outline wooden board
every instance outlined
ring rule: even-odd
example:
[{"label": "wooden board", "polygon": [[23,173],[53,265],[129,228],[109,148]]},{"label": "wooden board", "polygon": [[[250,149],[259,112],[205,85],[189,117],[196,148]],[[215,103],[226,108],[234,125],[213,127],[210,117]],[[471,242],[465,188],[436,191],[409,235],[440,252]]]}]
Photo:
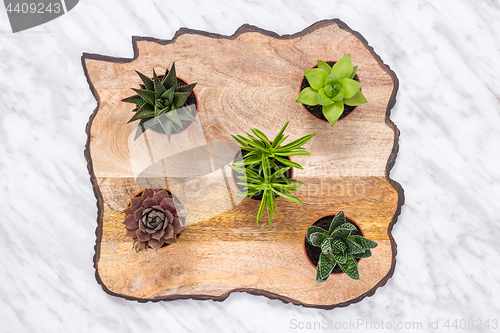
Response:
[{"label": "wooden board", "polygon": [[[171,41],[133,37],[134,59],[122,59],[90,54],[83,54],[82,63],[91,89],[98,102],[87,126],[88,140],[85,153],[98,204],[95,264],[97,279],[107,293],[139,301],[173,300],[183,298],[223,300],[233,291],[243,291],[317,308],[329,308],[348,305],[372,294],[393,275],[397,245],[390,234],[404,200],[402,187],[387,176],[397,156],[399,131],[389,118],[398,86],[397,76],[382,61],[359,33],[354,32],[339,20],[320,21],[296,35],[282,36],[247,25],[241,26],[233,36],[224,36],[182,28]],[[269,228],[266,217],[257,225],[255,219],[259,201],[240,201],[227,164],[238,150],[230,134],[242,134],[257,127],[272,138],[289,119],[287,131],[291,140],[313,132],[318,133],[305,147],[313,154],[292,159],[304,165],[304,170],[294,170],[294,177],[307,184],[297,195],[305,204],[300,205],[278,198],[278,211],[273,219],[273,230]],[[178,76],[189,82],[198,82],[195,90],[198,100],[198,122],[168,142],[165,136],[149,131],[135,142],[133,136],[137,123],[126,124],[131,115],[131,104],[119,102],[141,83],[135,71],[147,73],[166,71],[175,60]],[[359,264],[361,279],[353,282],[344,274],[331,276],[326,283],[315,283],[315,269],[307,262],[302,246],[305,229],[319,217],[335,213],[342,210],[360,225],[367,237],[379,242],[371,258],[361,260]],[[296,102],[304,70],[315,65],[317,59],[338,61],[345,53],[350,53],[368,102],[333,127],[312,117]],[[155,250],[135,252],[122,224],[128,199],[152,181],[161,183],[175,193],[190,211],[186,229],[176,244]],[[197,153],[185,159],[185,151]]]}]

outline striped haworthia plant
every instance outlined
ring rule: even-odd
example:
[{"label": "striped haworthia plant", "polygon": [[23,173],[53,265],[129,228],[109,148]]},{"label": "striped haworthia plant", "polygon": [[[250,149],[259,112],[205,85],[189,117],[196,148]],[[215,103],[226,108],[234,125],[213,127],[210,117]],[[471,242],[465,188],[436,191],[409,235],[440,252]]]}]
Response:
[{"label": "striped haworthia plant", "polygon": [[367,258],[371,256],[371,249],[376,247],[377,243],[367,238],[350,233],[357,228],[351,223],[346,221],[343,211],[339,211],[333,219],[328,230],[315,226],[311,226],[307,229],[306,236],[307,241],[313,246],[320,247],[322,251],[320,255],[317,267],[316,282],[325,282],[332,272],[334,268],[338,265],[342,271],[348,275],[351,279],[358,280],[360,279],[356,258]]}]

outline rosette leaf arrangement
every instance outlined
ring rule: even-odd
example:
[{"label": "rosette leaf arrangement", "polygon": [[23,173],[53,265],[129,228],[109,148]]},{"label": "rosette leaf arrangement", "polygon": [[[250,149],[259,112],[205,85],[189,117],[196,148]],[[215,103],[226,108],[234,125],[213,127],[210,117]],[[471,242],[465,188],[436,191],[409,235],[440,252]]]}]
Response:
[{"label": "rosette leaf arrangement", "polygon": [[304,75],[310,86],[303,89],[297,98],[296,102],[311,106],[321,105],[323,114],[333,127],[344,111],[344,105],[352,106],[356,106],[367,102],[360,89],[362,84],[354,79],[357,71],[357,66],[353,66],[351,59],[348,53],[332,66],[321,60],[317,60],[317,68],[308,69],[304,71]]},{"label": "rosette leaf arrangement", "polygon": [[182,119],[192,122],[196,120],[189,111],[191,106],[185,105],[187,98],[192,92],[196,84],[179,85],[176,75],[175,63],[173,63],[171,69],[166,71],[165,75],[159,77],[153,68],[153,80],[136,70],[143,83],[139,89],[132,88],[137,94],[121,100],[124,102],[136,104],[136,106],[133,110],[134,114],[128,123],[139,120],[140,121],[136,132],[135,140],[150,127],[160,128],[167,135],[170,140],[171,133],[177,133],[183,129]]},{"label": "rosette leaf arrangement", "polygon": [[346,221],[343,211],[339,211],[333,219],[328,230],[315,226],[311,226],[307,229],[306,236],[307,241],[312,245],[322,249],[317,266],[316,282],[325,282],[328,278],[335,267],[339,266],[342,271],[353,280],[359,280],[360,277],[356,258],[367,258],[371,256],[371,249],[376,247],[377,243],[367,238],[357,235],[351,235],[351,232],[357,228],[351,223]]},{"label": "rosette leaf arrangement", "polygon": [[298,191],[298,184],[304,184],[303,182],[293,179],[287,177],[287,171],[292,167],[303,169],[301,165],[287,158],[291,156],[306,155],[310,155],[303,146],[317,134],[315,133],[304,136],[285,145],[280,146],[289,136],[283,134],[289,123],[287,122],[272,141],[261,131],[257,129],[251,129],[253,134],[246,133],[247,137],[239,135],[233,137],[240,145],[240,149],[245,152],[242,160],[234,163],[230,166],[239,173],[237,185],[244,186],[244,191],[236,194],[242,196],[247,196],[247,200],[255,196],[262,196],[261,202],[256,219],[258,223],[262,216],[265,207],[266,208],[270,227],[272,228],[272,217],[277,207],[276,196],[280,196],[291,201],[298,203],[303,202],[290,193]]},{"label": "rosette leaf arrangement", "polygon": [[123,211],[126,215],[123,223],[126,227],[126,235],[133,238],[135,241],[133,245],[137,252],[150,247],[157,250],[164,244],[171,244],[176,242],[177,236],[185,229],[179,218],[186,217],[180,204],[174,203],[174,200],[166,190],[159,190],[145,189],[141,194],[130,199],[129,206]]}]

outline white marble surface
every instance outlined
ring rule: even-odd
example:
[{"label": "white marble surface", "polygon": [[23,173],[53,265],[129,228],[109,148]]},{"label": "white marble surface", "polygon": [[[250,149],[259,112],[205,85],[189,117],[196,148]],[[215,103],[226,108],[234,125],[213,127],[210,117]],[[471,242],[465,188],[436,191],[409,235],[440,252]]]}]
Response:
[{"label": "white marble surface", "polygon": [[[413,331],[404,327],[407,323],[422,322],[422,331],[446,332],[477,331],[499,331],[500,317],[500,240],[498,204],[500,197],[500,40],[500,1],[449,1],[296,1],[257,0],[253,1],[182,1],[82,0],[71,12],[47,24],[16,34],[11,33],[5,10],[0,9],[0,183],[1,187],[0,254],[0,332],[136,332],[141,331],[172,332],[277,332],[300,331],[299,324],[329,321],[344,325],[344,331]],[[85,125],[96,104],[83,73],[80,57],[83,52],[129,58],[133,56],[131,35],[170,39],[181,26],[223,34],[232,34],[241,24],[248,23],[283,35],[298,32],[317,21],[328,18],[339,18],[366,38],[380,56],[399,75],[400,87],[391,118],[401,130],[400,151],[391,175],[405,190],[406,202],[393,232],[398,248],[396,269],[393,277],[371,297],[345,308],[318,310],[242,293],[234,293],[224,302],[184,300],[142,304],[108,296],[95,281],[93,263],[97,208],[83,153],[86,140]],[[490,328],[459,329],[443,327],[447,320],[473,320],[476,326],[489,319]],[[429,321],[438,322],[439,329],[428,329]],[[334,327],[306,331],[336,331]]]}]

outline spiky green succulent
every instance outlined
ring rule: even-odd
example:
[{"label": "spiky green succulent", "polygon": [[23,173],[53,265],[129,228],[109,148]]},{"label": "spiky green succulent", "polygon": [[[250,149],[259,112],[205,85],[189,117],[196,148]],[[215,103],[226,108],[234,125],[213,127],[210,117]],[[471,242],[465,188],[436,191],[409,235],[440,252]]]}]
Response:
[{"label": "spiky green succulent", "polygon": [[317,266],[316,281],[323,282],[327,280],[334,268],[338,265],[342,271],[352,279],[357,281],[360,278],[356,258],[367,258],[371,256],[371,249],[376,247],[377,243],[367,238],[357,235],[351,235],[351,232],[357,228],[351,223],[346,221],[343,210],[336,214],[331,223],[328,230],[315,226],[311,226],[307,229],[306,236],[307,241],[312,245],[322,249]]},{"label": "spiky green succulent", "polygon": [[303,89],[297,98],[296,102],[311,106],[321,105],[323,114],[333,127],[344,111],[344,105],[353,106],[368,103],[360,90],[361,85],[358,81],[354,80],[357,70],[357,66],[353,67],[351,59],[348,53],[332,66],[328,65],[325,61],[317,60],[317,68],[308,69],[304,71],[304,75],[310,86]]},{"label": "spiky green succulent", "polygon": [[246,196],[250,198],[259,193],[263,193],[256,219],[258,223],[266,206],[270,228],[272,229],[272,216],[277,206],[275,195],[278,195],[293,202],[300,203],[303,202],[289,193],[293,191],[298,191],[298,184],[305,184],[300,181],[287,178],[283,175],[291,168],[287,167],[274,169],[269,164],[269,160],[262,156],[260,167],[261,172],[256,172],[248,167],[244,171],[244,176],[238,176],[240,182],[236,183],[245,187],[244,192],[236,193],[237,195]]},{"label": "spiky green succulent", "polygon": [[317,134],[315,133],[304,136],[283,146],[279,146],[290,136],[283,134],[289,123],[287,122],[272,141],[261,131],[257,129],[250,129],[254,135],[247,133],[247,137],[239,135],[232,137],[241,145],[239,149],[249,152],[244,155],[242,160],[233,163],[230,167],[242,175],[237,177],[240,182],[236,183],[246,189],[242,192],[236,194],[250,198],[255,195],[262,194],[261,203],[257,215],[257,224],[262,216],[264,208],[266,208],[271,229],[272,227],[272,216],[276,208],[276,195],[297,203],[303,203],[289,192],[298,191],[298,184],[305,184],[297,180],[286,178],[286,172],[292,167],[303,169],[300,164],[293,162],[288,159],[289,156],[310,155],[303,146]]},{"label": "spiky green succulent", "polygon": [[170,140],[171,133],[177,133],[184,128],[181,120],[196,121],[189,111],[192,106],[185,105],[187,99],[195,87],[196,83],[184,85],[179,85],[176,78],[175,62],[171,67],[160,79],[153,68],[153,79],[151,79],[140,72],[136,71],[143,83],[139,89],[132,88],[137,94],[121,100],[124,102],[136,104],[136,107],[133,109],[134,115],[128,122],[140,120],[136,133],[135,138],[136,139],[149,128],[154,126],[163,130]]},{"label": "spiky green succulent", "polygon": [[290,136],[283,134],[289,123],[289,120],[280,130],[272,142],[262,131],[255,129],[250,129],[254,135],[246,133],[247,137],[239,135],[232,135],[233,138],[241,145],[240,148],[249,152],[244,157],[243,161],[235,164],[240,167],[261,163],[262,158],[269,160],[269,163],[272,168],[277,169],[276,162],[280,162],[286,166],[304,169],[300,164],[293,162],[288,159],[289,156],[308,155],[312,154],[308,152],[302,146],[314,137],[316,133],[310,134],[302,137],[281,147],[280,145]]}]

